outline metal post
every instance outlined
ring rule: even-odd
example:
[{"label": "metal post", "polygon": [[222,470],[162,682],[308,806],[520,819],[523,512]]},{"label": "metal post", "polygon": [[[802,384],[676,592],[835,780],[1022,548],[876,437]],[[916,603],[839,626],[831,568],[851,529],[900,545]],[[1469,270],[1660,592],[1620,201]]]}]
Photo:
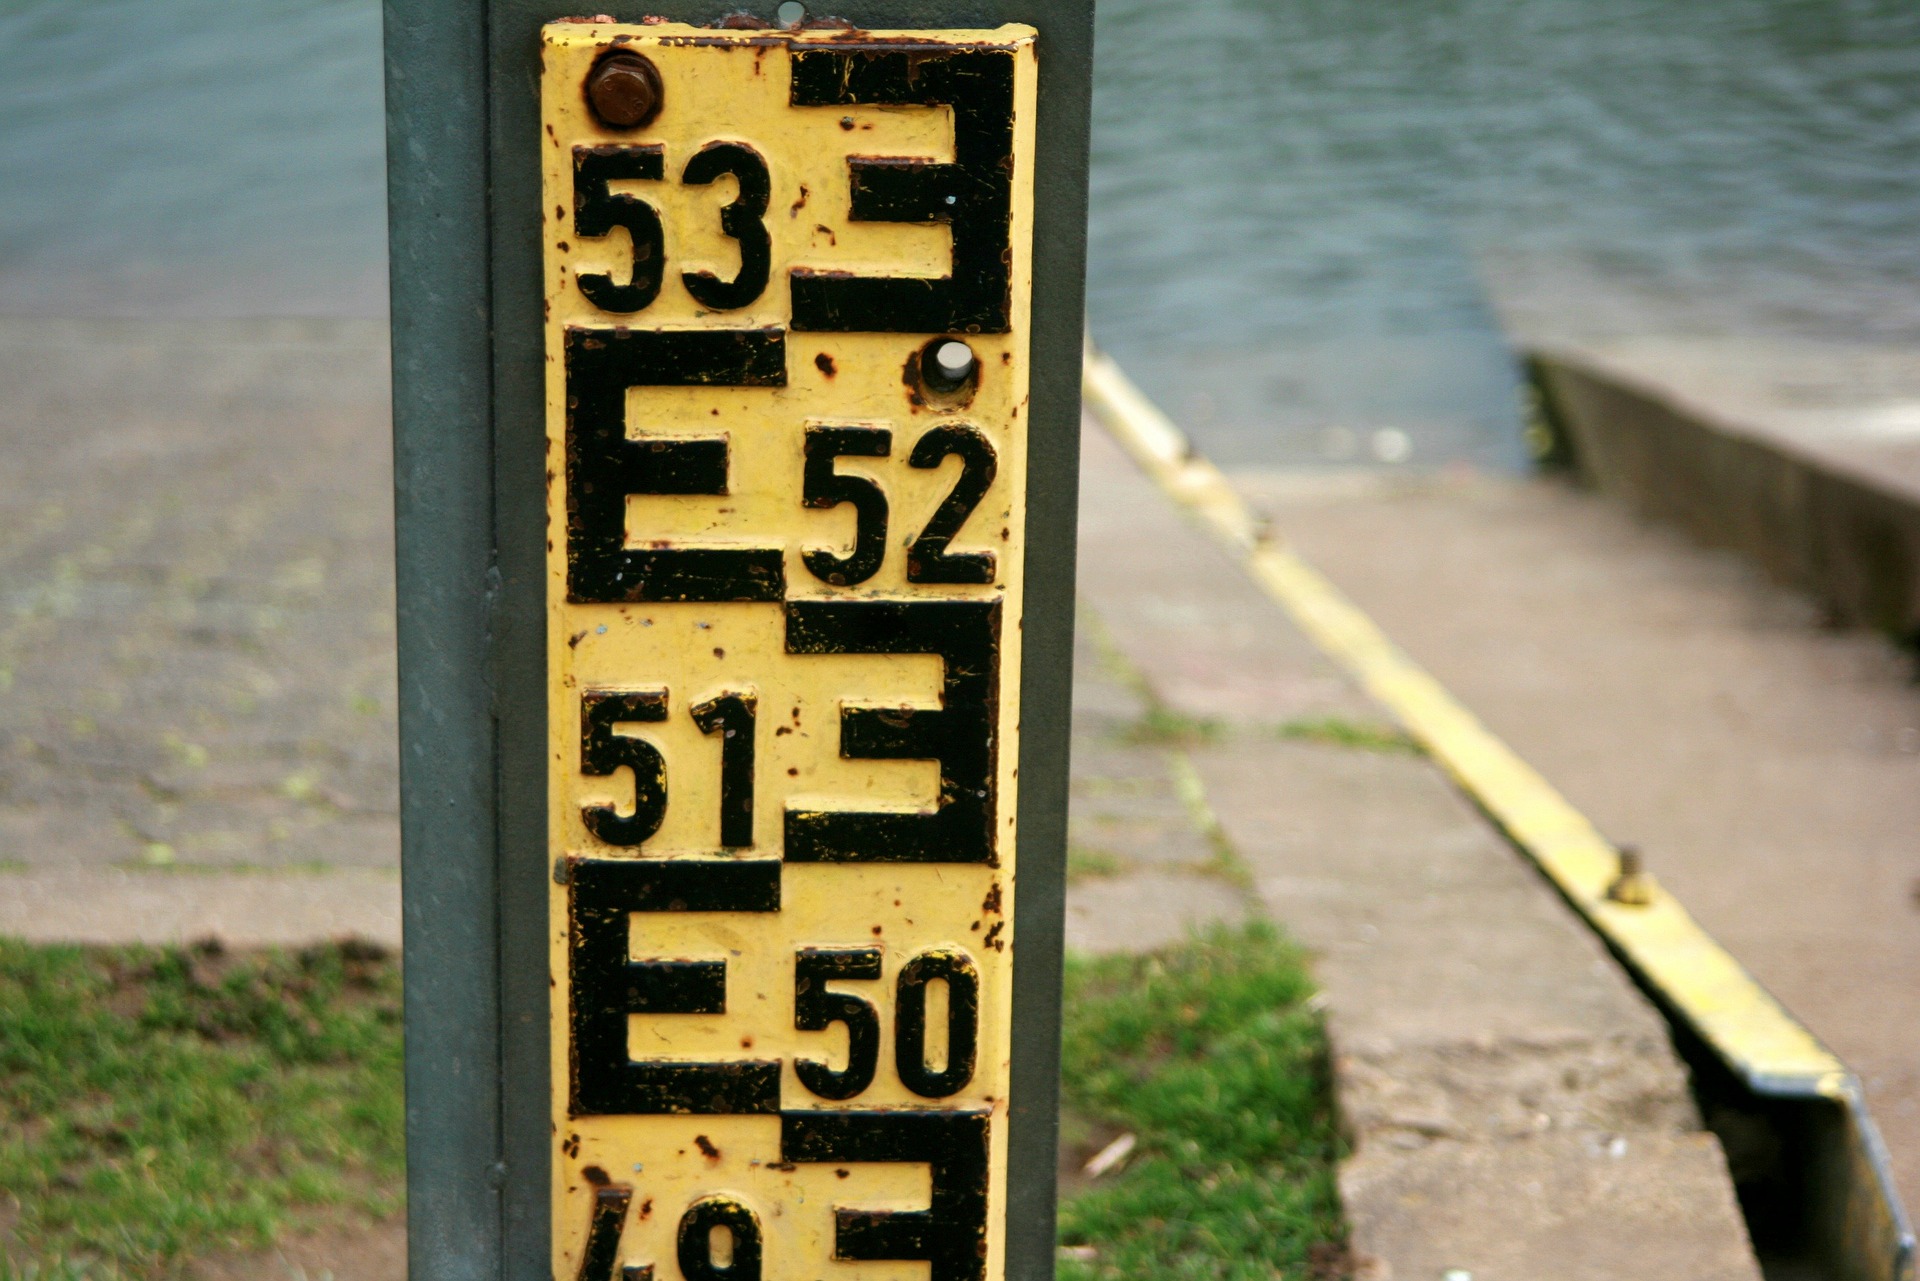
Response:
[{"label": "metal post", "polygon": [[[388,0],[386,17],[406,949],[410,1274],[417,1281],[471,1281],[552,1276],[548,898],[554,881],[548,830],[546,407],[539,85],[540,29],[565,11],[517,0]],[[857,28],[957,29],[1029,23],[1039,34],[1024,641],[1020,686],[1019,854],[1006,1231],[1006,1274],[1031,1281],[1051,1276],[1066,793],[1092,0],[850,0],[827,11]],[[738,3],[596,4],[621,23],[651,18],[708,26],[739,12]],[[773,4],[763,0],[754,13],[771,28]]]},{"label": "metal post", "polygon": [[478,0],[396,0],[386,10],[397,582],[402,811],[410,1275],[423,1281],[502,1277],[499,1190],[502,1182],[500,956],[498,941],[497,795],[489,614],[494,596],[493,455],[488,237],[485,5]]}]

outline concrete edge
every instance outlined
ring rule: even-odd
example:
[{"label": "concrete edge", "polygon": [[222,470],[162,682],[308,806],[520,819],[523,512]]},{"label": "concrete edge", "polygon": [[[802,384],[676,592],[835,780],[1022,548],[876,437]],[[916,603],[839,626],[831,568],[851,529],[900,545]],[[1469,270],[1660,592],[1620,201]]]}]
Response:
[{"label": "concrete edge", "polygon": [[230,947],[298,947],[329,939],[360,938],[396,951],[401,946],[400,879],[393,871],[345,868],[313,873],[294,871],[142,871],[94,868],[42,868],[0,873],[0,935],[32,943],[112,946],[138,939],[150,945],[185,944],[213,938]]},{"label": "concrete edge", "polygon": [[1524,362],[1551,445],[1547,455],[1570,466],[1579,478],[1645,516],[1677,525],[1706,544],[1730,548],[1759,563],[1773,578],[1816,595],[1838,622],[1871,626],[1905,639],[1920,639],[1920,491],[1898,477],[1876,474],[1870,465],[1718,417],[1710,411],[1583,356],[1557,350],[1527,352]]}]

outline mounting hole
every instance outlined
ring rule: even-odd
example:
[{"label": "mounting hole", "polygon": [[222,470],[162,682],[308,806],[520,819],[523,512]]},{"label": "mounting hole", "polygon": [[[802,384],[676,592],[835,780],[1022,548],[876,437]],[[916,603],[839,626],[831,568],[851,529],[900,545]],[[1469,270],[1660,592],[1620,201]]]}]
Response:
[{"label": "mounting hole", "polygon": [[947,395],[961,391],[977,380],[978,362],[975,354],[965,342],[949,338],[935,340],[922,349],[920,360],[921,379],[927,390],[937,394]]},{"label": "mounting hole", "polygon": [[955,340],[941,342],[934,350],[933,359],[939,374],[945,379],[956,385],[966,380],[972,372],[975,361],[974,354],[965,343]]},{"label": "mounting hole", "polygon": [[806,6],[798,0],[782,0],[776,10],[776,17],[779,24],[784,27],[796,27],[806,19]]}]

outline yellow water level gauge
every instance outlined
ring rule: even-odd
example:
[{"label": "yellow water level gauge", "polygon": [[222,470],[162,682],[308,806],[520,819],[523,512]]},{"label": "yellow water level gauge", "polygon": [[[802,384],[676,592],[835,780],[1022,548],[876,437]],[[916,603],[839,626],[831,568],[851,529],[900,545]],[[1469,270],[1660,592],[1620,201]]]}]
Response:
[{"label": "yellow water level gauge", "polygon": [[979,1281],[1005,1273],[1027,501],[1037,33],[1027,26],[929,32],[571,21],[545,26],[541,54],[547,466],[546,618],[553,1276],[582,1281]]}]

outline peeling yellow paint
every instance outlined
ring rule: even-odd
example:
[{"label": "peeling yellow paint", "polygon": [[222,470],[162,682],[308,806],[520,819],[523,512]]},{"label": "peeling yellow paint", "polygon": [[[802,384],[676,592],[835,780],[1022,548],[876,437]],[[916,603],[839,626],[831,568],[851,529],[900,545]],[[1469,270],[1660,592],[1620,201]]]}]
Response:
[{"label": "peeling yellow paint", "polygon": [[[934,761],[844,755],[840,716],[846,708],[940,709],[943,662],[936,654],[789,654],[785,634],[787,601],[997,600],[1001,602],[994,864],[821,862],[785,864],[778,911],[658,911],[631,915],[631,957],[725,962],[725,1012],[630,1015],[627,1048],[633,1060],[778,1060],[781,1110],[977,1108],[991,1114],[986,1278],[1004,1273],[1005,1121],[1009,1061],[1020,635],[1024,554],[1029,317],[1035,67],[1031,29],[860,34],[955,46],[990,42],[1016,51],[1011,331],[967,336],[982,373],[965,406],[916,400],[902,372],[932,334],[785,332],[785,385],[636,387],[626,394],[629,439],[725,437],[729,448],[727,493],[628,496],[628,546],[778,546],[785,558],[786,601],[580,603],[568,601],[565,327],[674,331],[788,326],[790,267],[933,278],[950,270],[947,227],[850,218],[849,155],[952,160],[953,113],[945,106],[792,107],[788,90],[793,50],[848,37],[837,31],[754,31],[568,21],[543,30],[543,231],[547,302],[549,847],[558,874],[551,894],[554,1276],[579,1277],[600,1187],[628,1188],[611,1279],[627,1264],[677,1278],[680,1222],[693,1203],[723,1194],[758,1218],[767,1281],[812,1281],[835,1273],[836,1209],[902,1211],[928,1206],[929,1167],[907,1162],[786,1163],[779,1115],[572,1115],[570,1108],[568,857],[672,861],[780,858],[788,809],[932,811],[942,800]],[[667,264],[660,296],[638,316],[597,311],[576,285],[581,273],[627,278],[632,243],[624,230],[586,239],[573,230],[573,146],[658,143],[664,150],[664,179],[612,185],[655,206],[663,226]],[[929,1100],[904,1085],[894,1053],[896,983],[910,958],[941,948],[961,948],[979,969],[978,1066],[957,1094]],[[659,829],[636,849],[607,846],[586,827],[583,808],[633,809],[631,769],[595,777],[581,772],[581,692],[598,688],[666,690],[666,719],[619,725],[617,734],[650,742],[664,758],[668,799]],[[831,984],[879,1007],[882,1047],[873,1084],[849,1101],[818,1098],[796,1078],[795,1059],[846,1062],[847,1029],[795,1030],[796,950],[875,947],[882,951],[882,976]],[[839,458],[836,473],[877,482],[890,512],[880,571],[855,587],[832,586],[803,568],[803,551],[854,545],[853,507],[803,507],[803,430],[818,425],[885,427],[893,433],[888,456]],[[982,431],[999,457],[996,477],[951,544],[954,552],[992,551],[998,572],[988,585],[930,585],[907,580],[907,548],[961,474],[959,459],[916,469],[907,456],[929,428],[962,421]],[[768,161],[772,272],[765,293],[742,309],[710,311],[686,290],[683,269],[730,279],[740,269],[740,246],[719,228],[738,181],[680,182],[687,159],[713,140],[746,142]],[[757,700],[752,846],[721,848],[721,746],[687,712],[723,690]],[[616,47],[643,53],[660,71],[664,106],[641,130],[611,132],[590,114],[580,86],[598,56]],[[927,1276],[924,1262],[864,1262],[851,1274],[872,1280]],[[947,987],[933,984],[929,1024],[938,1027]],[[927,1067],[941,1067],[943,1035],[930,1034]]]}]

